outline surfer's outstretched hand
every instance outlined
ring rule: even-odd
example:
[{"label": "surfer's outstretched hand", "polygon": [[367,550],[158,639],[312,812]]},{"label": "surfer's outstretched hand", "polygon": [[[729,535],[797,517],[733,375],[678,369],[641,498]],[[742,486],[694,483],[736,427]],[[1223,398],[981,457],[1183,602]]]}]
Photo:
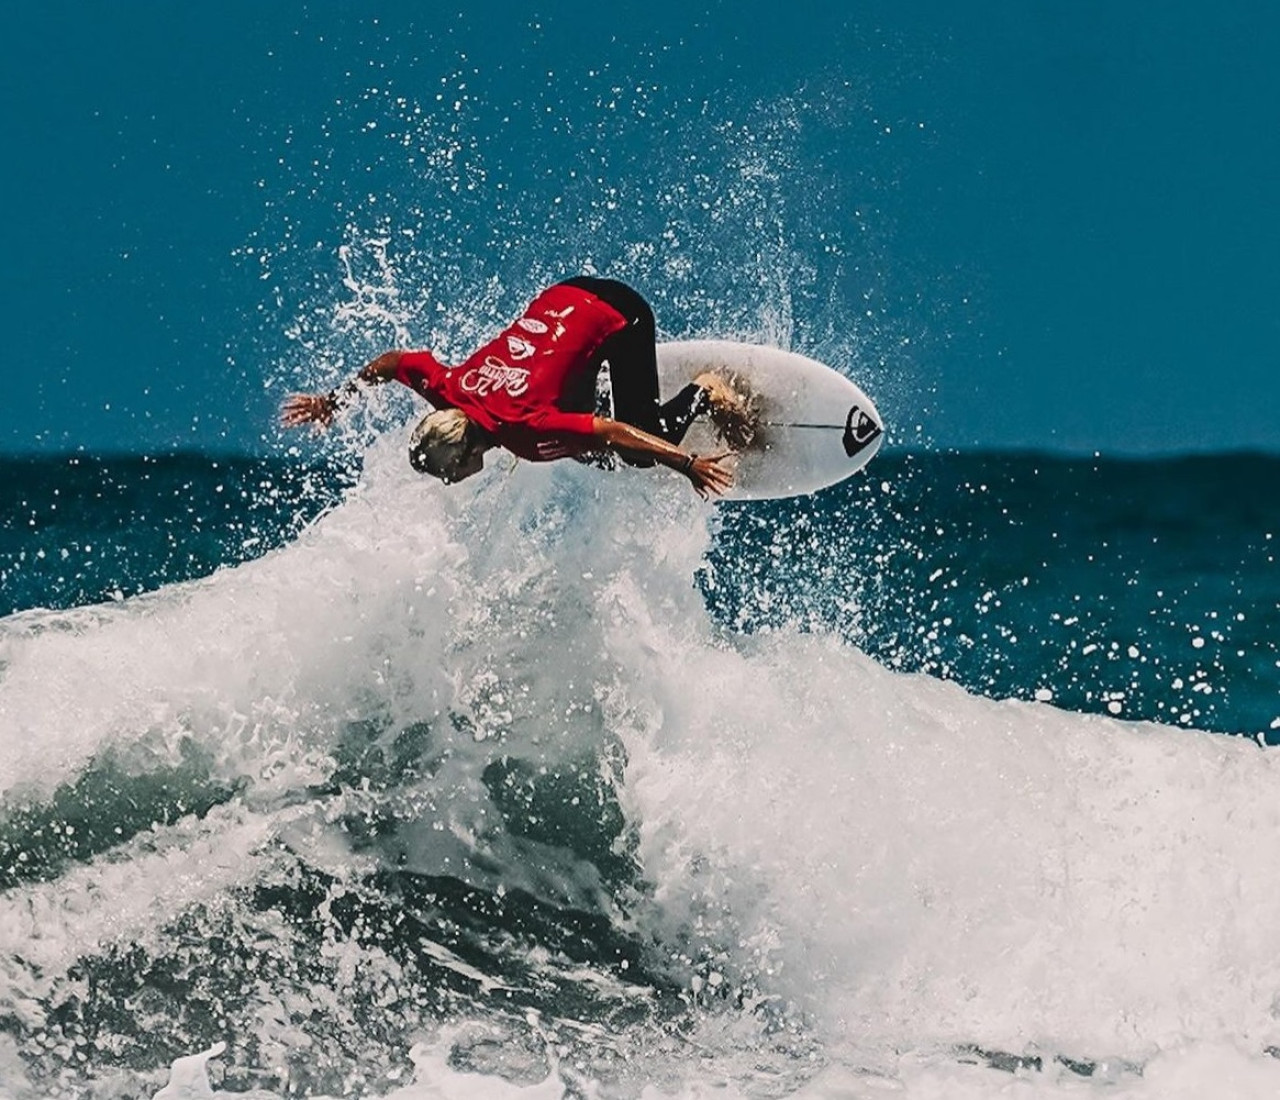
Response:
[{"label": "surfer's outstretched hand", "polygon": [[733,486],[733,471],[727,464],[733,454],[730,450],[716,454],[703,456],[694,455],[686,474],[701,497],[706,498],[710,495],[720,495]]},{"label": "surfer's outstretched hand", "polygon": [[320,428],[327,427],[332,421],[337,410],[337,401],[333,392],[324,394],[293,394],[286,399],[281,408],[281,422],[283,426],[292,428],[308,424],[313,424]]}]

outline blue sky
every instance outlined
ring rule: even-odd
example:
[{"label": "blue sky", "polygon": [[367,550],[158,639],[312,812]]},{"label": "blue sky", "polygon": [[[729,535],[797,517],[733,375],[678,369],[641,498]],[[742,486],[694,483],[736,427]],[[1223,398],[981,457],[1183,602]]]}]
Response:
[{"label": "blue sky", "polygon": [[1118,4],[855,3],[836,13],[801,4],[657,4],[576,10],[578,6],[363,4],[82,5],[57,1],[12,12],[1,49],[6,330],[0,450],[262,449],[277,446],[271,411],[289,387],[329,381],[395,337],[342,278],[378,282],[382,246],[412,338],[458,353],[547,279],[589,264],[641,286],[671,336],[770,331],[848,370],[878,399],[900,442],[1126,453],[1191,449],[1280,448],[1279,220],[1275,195],[1280,172],[1280,15],[1263,5]]}]

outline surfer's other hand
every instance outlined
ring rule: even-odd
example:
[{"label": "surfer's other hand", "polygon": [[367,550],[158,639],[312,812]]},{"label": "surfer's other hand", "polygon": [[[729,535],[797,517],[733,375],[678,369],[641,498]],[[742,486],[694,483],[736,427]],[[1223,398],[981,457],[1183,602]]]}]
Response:
[{"label": "surfer's other hand", "polygon": [[326,428],[332,421],[337,410],[337,402],[334,393],[324,394],[293,394],[286,399],[281,408],[280,420],[282,425],[290,428],[310,424]]},{"label": "surfer's other hand", "polygon": [[697,492],[705,499],[710,495],[720,495],[733,486],[733,471],[727,464],[734,452],[726,451],[714,455],[694,455],[686,473]]}]

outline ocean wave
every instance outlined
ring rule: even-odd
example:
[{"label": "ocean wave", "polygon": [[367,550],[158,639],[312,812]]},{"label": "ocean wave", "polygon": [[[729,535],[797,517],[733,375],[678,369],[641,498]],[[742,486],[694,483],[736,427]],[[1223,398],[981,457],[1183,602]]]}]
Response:
[{"label": "ocean wave", "polygon": [[679,479],[661,473],[497,464],[481,480],[446,491],[409,473],[394,435],[371,450],[360,482],[295,540],[248,563],[107,606],[22,614],[0,626],[0,716],[5,728],[0,836],[7,863],[0,1011],[33,1086],[116,1073],[159,1086],[170,1059],[226,1038],[225,1085],[285,1092],[393,1089],[415,1038],[453,1034],[444,1065],[525,1083],[547,1080],[549,1050],[583,1080],[692,1088],[690,1051],[749,1093],[768,1075],[786,1092],[845,1072],[924,1082],[935,1066],[1028,1069],[1159,1065],[1188,1044],[1240,1051],[1259,1076],[1280,1039],[1274,1007],[1280,984],[1271,931],[1280,909],[1268,838],[1280,840],[1278,757],[1248,741],[980,697],[930,676],[893,671],[814,623],[743,634],[712,614],[695,577],[718,536],[716,520]]}]

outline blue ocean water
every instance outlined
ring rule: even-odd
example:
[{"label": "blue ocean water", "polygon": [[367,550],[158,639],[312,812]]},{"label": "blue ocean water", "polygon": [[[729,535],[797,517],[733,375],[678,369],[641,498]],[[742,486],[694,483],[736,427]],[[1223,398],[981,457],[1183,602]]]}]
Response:
[{"label": "blue ocean water", "polygon": [[[1251,454],[1132,460],[1011,454],[900,452],[880,460],[872,474],[811,498],[722,506],[720,533],[697,577],[713,616],[732,629],[748,632],[796,627],[836,633],[892,668],[937,674],[994,698],[1052,699],[1068,708],[1266,738],[1279,721],[1280,574],[1275,559],[1280,506],[1271,490],[1280,475],[1280,458]],[[255,558],[290,541],[304,525],[338,502],[356,477],[349,465],[312,465],[296,460],[183,454],[155,457],[7,459],[0,482],[0,614],[35,608],[67,608],[147,592]]]},{"label": "blue ocean water", "polygon": [[224,1041],[217,1087],[282,1095],[387,1094],[414,1075],[406,1095],[583,1094],[855,1094],[887,1087],[994,1095],[1013,1072],[1051,1095],[1092,1086],[1116,1095],[1157,1096],[1167,1080],[1273,1079],[1273,937],[1253,924],[1278,902],[1265,843],[1280,826],[1274,808],[1280,582],[1274,558],[1276,459],[1252,455],[1141,461],[888,451],[856,479],[806,499],[706,506],[666,474],[504,466],[449,492],[412,474],[396,431],[347,462],[195,455],[5,460],[0,557],[0,716],[5,738],[0,834],[5,1082],[14,1095],[151,1095],[173,1061]]}]

